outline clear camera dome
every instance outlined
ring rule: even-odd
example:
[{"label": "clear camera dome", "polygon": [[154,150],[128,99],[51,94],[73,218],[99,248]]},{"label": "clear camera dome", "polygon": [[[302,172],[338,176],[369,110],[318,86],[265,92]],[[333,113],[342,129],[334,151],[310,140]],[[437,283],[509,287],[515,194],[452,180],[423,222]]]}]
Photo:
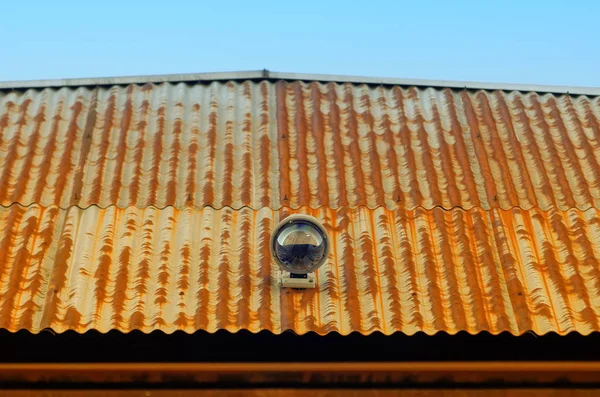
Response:
[{"label": "clear camera dome", "polygon": [[276,229],[273,241],[273,251],[276,258],[280,265],[287,271],[294,274],[304,274],[312,272],[322,265],[326,259],[327,255],[328,242],[324,229],[313,222],[303,219],[287,219],[285,223]]}]

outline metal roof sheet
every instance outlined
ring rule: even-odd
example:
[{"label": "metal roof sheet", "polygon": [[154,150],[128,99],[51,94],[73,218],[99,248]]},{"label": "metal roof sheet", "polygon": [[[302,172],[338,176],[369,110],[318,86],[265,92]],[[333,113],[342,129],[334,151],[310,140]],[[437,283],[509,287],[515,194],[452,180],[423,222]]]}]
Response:
[{"label": "metal roof sheet", "polygon": [[68,206],[155,206],[235,208],[332,207],[407,208],[513,208],[600,208],[600,97],[511,92],[391,87],[327,83],[249,81],[202,84],[167,84],[101,88],[66,88],[0,93],[0,157],[0,204],[8,207],[11,203]]},{"label": "metal roof sheet", "polygon": [[[0,326],[12,330],[123,330],[249,330],[337,332],[480,332],[591,332],[599,328],[600,232],[600,97],[523,92],[252,79],[248,80],[32,89],[0,92]],[[268,242],[273,225],[288,213],[308,213],[322,220],[334,237],[334,247],[326,265],[318,271],[318,289],[305,291],[279,290],[276,269],[269,258]]]},{"label": "metal roof sheet", "polygon": [[[22,328],[37,332],[45,328],[83,332],[89,329],[129,331],[135,329],[149,332],[157,328],[166,332],[227,329],[234,332],[240,329],[326,333],[374,332],[393,333],[480,331],[521,333],[531,330],[537,333],[577,331],[586,334],[599,329],[600,288],[600,210],[570,211],[453,209],[414,210],[303,208],[296,211],[264,209],[177,209],[94,207],[85,209],[14,205],[0,210],[0,256],[4,258],[0,280],[0,327],[15,331]],[[270,230],[279,219],[297,211],[320,218],[332,237],[333,248],[326,264],[317,273],[317,289],[300,291],[279,288],[277,281],[278,270],[271,262],[269,254]]]}]

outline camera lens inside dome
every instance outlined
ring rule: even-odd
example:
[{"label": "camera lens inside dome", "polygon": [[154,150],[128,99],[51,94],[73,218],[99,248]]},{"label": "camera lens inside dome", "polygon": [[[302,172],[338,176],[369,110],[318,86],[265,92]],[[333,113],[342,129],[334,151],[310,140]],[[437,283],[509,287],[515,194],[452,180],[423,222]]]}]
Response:
[{"label": "camera lens inside dome", "polygon": [[282,264],[289,272],[301,274],[311,272],[321,264],[324,258],[326,247],[326,241],[322,233],[319,229],[307,222],[298,221],[289,224],[282,228],[275,241],[275,253]]}]

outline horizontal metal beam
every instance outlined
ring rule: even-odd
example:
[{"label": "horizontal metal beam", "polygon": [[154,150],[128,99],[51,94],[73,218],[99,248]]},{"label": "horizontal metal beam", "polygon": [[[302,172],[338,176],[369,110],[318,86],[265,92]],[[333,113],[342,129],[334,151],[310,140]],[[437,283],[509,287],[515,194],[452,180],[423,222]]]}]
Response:
[{"label": "horizontal metal beam", "polygon": [[0,363],[0,382],[66,382],[127,383],[142,381],[146,383],[181,382],[192,383],[218,383],[234,381],[238,384],[309,384],[358,383],[395,384],[407,382],[426,383],[438,382],[465,383],[499,382],[554,383],[558,382],[587,383],[599,382],[600,377],[600,362],[399,362],[379,363],[375,362],[333,363],[322,362],[308,363],[46,363]]},{"label": "horizontal metal beam", "polygon": [[353,76],[317,74],[305,74],[273,72],[266,70],[257,71],[219,72],[212,73],[176,74],[94,78],[12,81],[0,82],[0,90],[35,88],[89,86],[102,86],[155,83],[200,82],[240,80],[269,80],[312,81],[361,84],[381,85],[392,85],[426,87],[461,89],[515,91],[596,96],[600,95],[600,87],[587,87],[565,86],[513,84],[464,81],[412,79]]}]

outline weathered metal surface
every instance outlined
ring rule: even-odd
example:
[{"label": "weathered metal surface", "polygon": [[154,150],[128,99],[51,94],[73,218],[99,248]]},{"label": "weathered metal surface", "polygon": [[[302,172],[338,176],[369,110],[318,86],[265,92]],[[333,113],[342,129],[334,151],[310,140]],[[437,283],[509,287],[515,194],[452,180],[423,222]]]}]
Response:
[{"label": "weathered metal surface", "polygon": [[[132,330],[229,330],[317,332],[450,332],[579,332],[587,334],[600,328],[600,97],[482,90],[265,80],[261,81],[220,81],[92,87],[72,87],[0,91],[0,327],[12,330]],[[268,246],[272,227],[289,213],[307,213],[321,219],[332,235],[333,249],[326,264],[318,272],[318,288],[308,291],[280,290]]]},{"label": "weathered metal surface", "polygon": [[82,87],[0,92],[0,204],[8,207],[11,203],[89,207],[170,206],[199,209],[205,206],[242,208],[359,207],[413,210],[417,207],[469,208],[577,209],[600,208],[600,97],[494,91],[480,91],[326,83],[229,81],[198,84],[154,84],[88,88]]},{"label": "weathered metal surface", "polygon": [[[15,331],[22,328],[37,332],[47,327],[59,332],[69,329],[83,332],[89,329],[129,331],[135,329],[149,332],[158,328],[164,332],[226,329],[234,332],[241,329],[325,333],[329,332],[394,333],[479,331],[522,333],[530,330],[542,334],[553,331],[562,334],[574,331],[586,334],[600,329],[600,211],[498,209],[408,210],[328,208],[291,210],[211,208],[198,209],[91,207],[85,209],[14,205],[0,210],[0,327]],[[321,220],[332,236],[332,250],[326,264],[317,273],[317,289],[304,291],[282,290],[277,286],[277,271],[269,257],[269,237],[274,224],[291,212],[309,213]]]},{"label": "weathered metal surface", "polygon": [[359,385],[363,387],[415,385],[448,385],[452,383],[462,385],[493,384],[514,387],[519,384],[552,386],[569,384],[572,388],[580,384],[597,385],[600,372],[599,362],[526,362],[400,362],[382,363],[378,362],[356,363],[330,362],[292,363],[92,363],[0,364],[0,381],[5,385],[12,383],[56,382],[65,384],[89,382],[109,386],[140,384],[151,387],[158,384],[215,385],[223,384],[244,387],[277,385],[290,387],[310,385],[314,387]]}]

